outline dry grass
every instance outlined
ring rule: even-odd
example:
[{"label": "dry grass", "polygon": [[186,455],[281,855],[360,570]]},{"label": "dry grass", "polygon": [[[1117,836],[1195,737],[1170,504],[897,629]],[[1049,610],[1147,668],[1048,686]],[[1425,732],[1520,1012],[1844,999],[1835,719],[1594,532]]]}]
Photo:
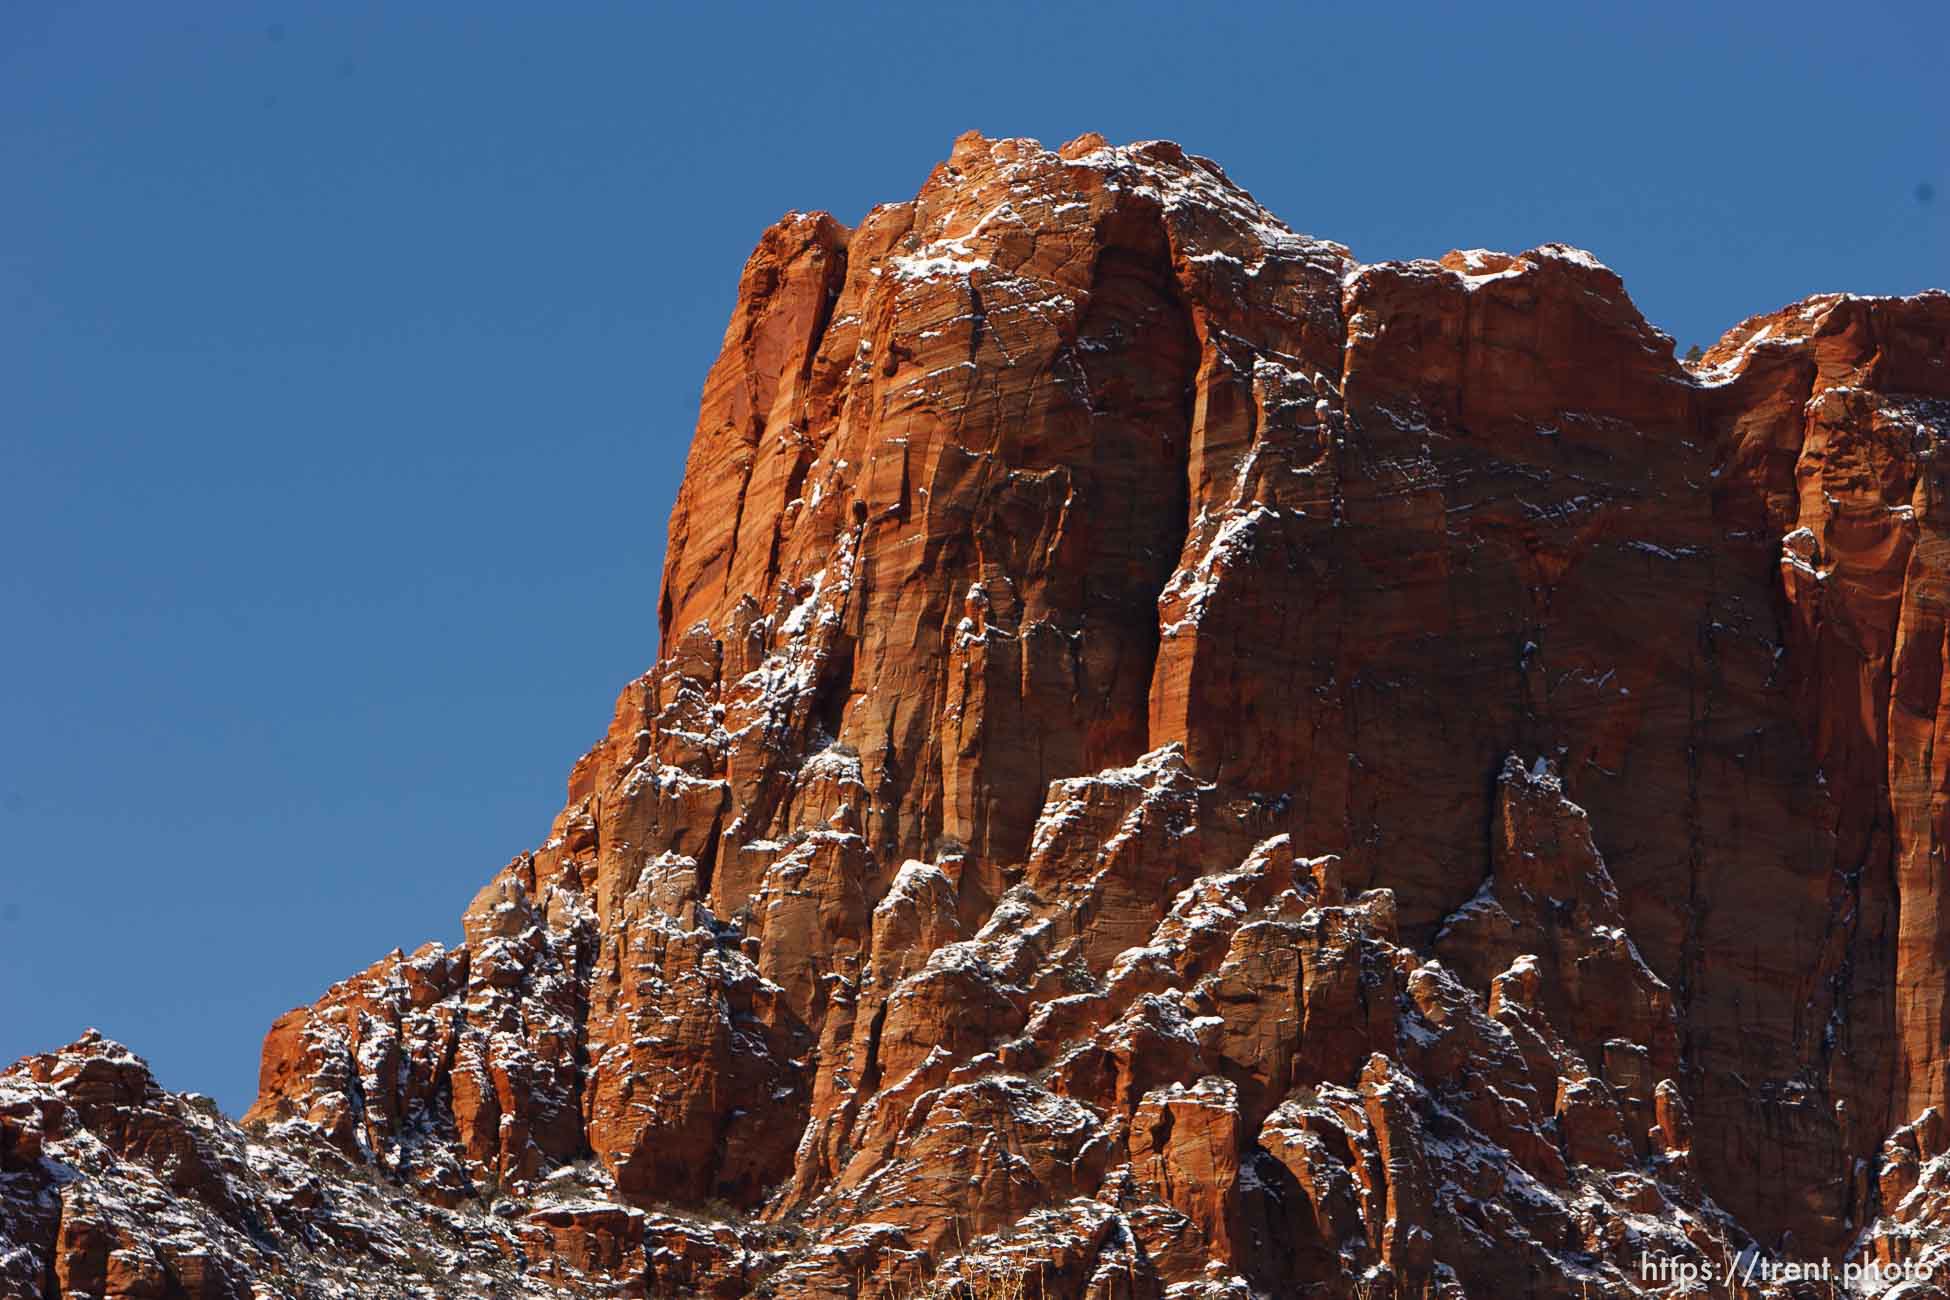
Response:
[{"label": "dry grass", "polygon": [[[902,1287],[883,1293],[890,1300],[1030,1300],[1043,1294],[1040,1284],[1040,1273],[1043,1265],[1039,1262],[1032,1268],[1013,1261],[983,1261],[975,1264],[964,1257],[960,1262],[964,1272],[959,1277],[934,1279],[918,1288]],[[863,1280],[857,1294],[869,1295]],[[1032,1288],[1032,1277],[1039,1283]]]},{"label": "dry grass", "polygon": [[1028,1290],[1029,1270],[1013,1263],[996,1266],[985,1266],[974,1272],[973,1276],[962,1280],[957,1289],[963,1292],[963,1300],[1023,1300],[1030,1294]]}]

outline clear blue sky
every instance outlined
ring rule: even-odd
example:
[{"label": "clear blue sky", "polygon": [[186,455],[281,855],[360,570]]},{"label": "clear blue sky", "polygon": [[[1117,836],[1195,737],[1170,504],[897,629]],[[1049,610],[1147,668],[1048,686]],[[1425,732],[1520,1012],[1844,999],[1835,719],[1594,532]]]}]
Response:
[{"label": "clear blue sky", "polygon": [[458,935],[458,913],[491,872],[544,834],[572,760],[602,732],[616,689],[651,660],[663,536],[703,377],[756,235],[787,208],[825,208],[852,222],[873,202],[909,197],[958,133],[1172,138],[1213,157],[1295,228],[1345,241],[1365,260],[1564,240],[1590,248],[1624,275],[1640,306],[1684,345],[1815,290],[1910,291],[1947,282],[1946,5],[1584,6],[1317,9],[1226,8],[755,6],[702,14],[640,6],[208,4],[6,5],[0,18],[0,715],[0,1060],[62,1044],[92,1023],[150,1057],[166,1085],[248,1105],[261,1035],[275,1016],[393,948]]}]

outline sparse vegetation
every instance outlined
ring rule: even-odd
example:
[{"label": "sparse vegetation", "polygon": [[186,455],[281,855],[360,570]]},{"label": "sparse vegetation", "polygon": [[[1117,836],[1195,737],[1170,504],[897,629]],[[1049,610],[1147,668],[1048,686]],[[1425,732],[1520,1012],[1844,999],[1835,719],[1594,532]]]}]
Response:
[{"label": "sparse vegetation", "polygon": [[955,1295],[957,1300],[1023,1300],[1029,1293],[1027,1287],[1030,1271],[1020,1265],[1007,1263],[991,1266],[986,1265],[976,1271],[972,1277],[961,1281]]},{"label": "sparse vegetation", "polygon": [[[986,1260],[970,1263],[964,1259],[960,1263],[969,1270],[966,1275],[950,1278],[937,1278],[917,1289],[896,1285],[896,1289],[885,1293],[893,1300],[1024,1300],[1043,1293],[1040,1287],[1032,1290],[1029,1285],[1032,1275],[1043,1267],[1039,1261],[1034,1270],[1014,1260]],[[863,1277],[858,1285],[860,1295],[869,1295],[866,1281]]]}]

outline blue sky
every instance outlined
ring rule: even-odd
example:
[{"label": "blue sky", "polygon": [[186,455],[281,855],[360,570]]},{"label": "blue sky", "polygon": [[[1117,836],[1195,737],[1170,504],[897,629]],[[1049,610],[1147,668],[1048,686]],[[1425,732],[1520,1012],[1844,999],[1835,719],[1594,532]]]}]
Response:
[{"label": "blue sky", "polygon": [[168,1087],[210,1092],[235,1113],[251,1100],[260,1037],[274,1017],[395,947],[458,937],[458,913],[493,870],[544,834],[572,760],[603,731],[616,690],[651,660],[664,530],[703,381],[755,237],[785,209],[825,208],[851,222],[874,202],[909,197],[958,133],[1172,138],[1215,158],[1294,228],[1347,242],[1366,261],[1564,239],[1619,269],[1646,314],[1685,345],[1812,291],[1905,292],[1949,282],[1945,5],[1702,6],[1376,7],[723,6],[236,4],[10,6],[0,11],[0,630],[0,1061],[56,1046],[93,1024],[149,1056]]}]

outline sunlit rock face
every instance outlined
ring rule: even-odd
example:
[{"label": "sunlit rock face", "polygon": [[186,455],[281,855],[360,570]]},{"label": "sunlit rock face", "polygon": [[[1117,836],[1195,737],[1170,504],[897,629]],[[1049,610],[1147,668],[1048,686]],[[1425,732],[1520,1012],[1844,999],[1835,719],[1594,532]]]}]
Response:
[{"label": "sunlit rock face", "polygon": [[[1946,837],[1950,511],[1937,455],[1950,420],[1950,296],[1816,298],[1744,323],[1689,368],[1596,259],[1568,246],[1365,266],[1341,245],[1293,233],[1210,163],[1167,143],[1042,145],[965,135],[913,200],[874,208],[857,227],[794,213],[765,233],[745,269],[671,519],[656,666],[627,688],[544,845],[504,868],[467,910],[463,945],[389,956],[272,1029],[249,1134],[198,1118],[86,1042],[0,1077],[3,1286],[138,1296],[189,1286],[180,1251],[126,1262],[131,1219],[89,1207],[123,1165],[55,1179],[47,1151],[94,1142],[170,1169],[161,1194],[228,1224],[311,1166],[325,1207],[343,1186],[395,1188],[413,1224],[444,1215],[427,1266],[524,1294],[1137,1297],[1653,1295],[1645,1257],[1711,1267],[1756,1244],[1774,1258],[1929,1262],[1949,1229]],[[209,1238],[210,1275],[282,1295],[272,1277],[410,1276],[370,1231],[309,1263],[300,1227],[345,1217],[310,1205],[264,1213],[291,1236]]]}]

